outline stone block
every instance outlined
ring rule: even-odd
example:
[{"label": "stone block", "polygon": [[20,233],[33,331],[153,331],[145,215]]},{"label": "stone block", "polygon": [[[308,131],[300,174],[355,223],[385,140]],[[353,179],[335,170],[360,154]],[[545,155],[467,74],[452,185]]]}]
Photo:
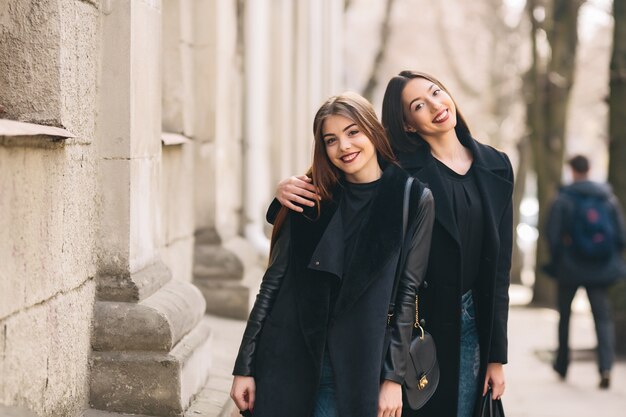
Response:
[{"label": "stone block", "polygon": [[0,417],[38,417],[37,415],[29,410],[22,408],[12,407],[0,405]]},{"label": "stone block", "polygon": [[165,264],[159,261],[140,270],[134,273],[129,273],[124,270],[108,270],[103,268],[99,271],[97,293],[99,300],[104,301],[137,302],[143,300],[151,295],[166,283],[171,280],[172,276],[170,271]]},{"label": "stone block", "polygon": [[107,411],[140,414],[163,417],[180,416],[188,406],[192,398],[201,388],[206,381],[210,367],[211,335],[208,323],[204,319],[168,353],[140,351],[136,352],[94,352],[92,359],[91,390],[91,404],[93,408]]},{"label": "stone block", "polygon": [[93,221],[96,214],[96,178],[93,157],[87,147],[69,146],[50,148],[39,148],[15,146],[0,146],[0,261],[0,318],[48,299],[60,291],[69,291],[95,275],[95,255],[97,228]]},{"label": "stone block", "polygon": [[203,281],[206,280],[236,281],[242,279],[244,271],[243,263],[237,255],[231,251],[221,246],[213,245],[196,245],[194,253],[194,279]]},{"label": "stone block", "polygon": [[251,293],[250,288],[239,281],[219,281],[203,279],[195,279],[193,284],[201,290],[206,302],[206,312],[209,314],[214,314],[222,317],[226,317],[238,319],[247,319],[249,314],[250,298]]},{"label": "stone block", "polygon": [[98,351],[155,351],[168,352],[190,331],[201,321],[205,308],[205,301],[200,291],[188,282],[172,280],[146,299],[138,303],[116,302],[96,302],[93,341],[93,350]]},{"label": "stone block", "polygon": [[74,416],[83,409],[89,398],[88,388],[89,380],[89,356],[91,349],[91,328],[95,291],[95,283],[91,280],[71,291],[60,294],[44,302],[18,312],[0,322],[0,403],[29,408],[40,415],[53,417]]},{"label": "stone block", "polygon": [[183,238],[175,240],[161,249],[161,256],[162,260],[169,268],[174,279],[191,282],[193,278],[193,260],[194,244],[193,235],[188,238]]}]

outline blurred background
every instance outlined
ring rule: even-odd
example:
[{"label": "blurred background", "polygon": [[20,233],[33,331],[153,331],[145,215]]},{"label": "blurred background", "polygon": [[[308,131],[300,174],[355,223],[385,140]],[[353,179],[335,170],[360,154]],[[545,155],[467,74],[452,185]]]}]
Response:
[{"label": "blurred background", "polygon": [[563,161],[579,152],[591,159],[591,179],[610,182],[622,204],[626,206],[626,3],[617,0],[208,0],[0,0],[0,416],[84,417],[123,413],[153,416],[226,416],[233,410],[228,398],[230,374],[243,327],[267,261],[269,226],[263,217],[279,180],[305,172],[311,162],[313,113],[328,96],[352,89],[370,99],[379,114],[386,81],[404,68],[429,72],[445,83],[465,115],[475,138],[508,153],[517,175],[514,199],[516,234],[511,280],[510,355],[505,406],[508,416],[622,416],[626,401],[626,335],[626,283],[623,279],[610,292],[616,324],[618,356],[610,391],[598,391],[593,321],[583,291],[576,296],[570,336],[574,363],[565,383],[550,369],[557,333],[556,284],[539,269],[548,259],[542,231],[548,209],[559,185],[571,181]]}]

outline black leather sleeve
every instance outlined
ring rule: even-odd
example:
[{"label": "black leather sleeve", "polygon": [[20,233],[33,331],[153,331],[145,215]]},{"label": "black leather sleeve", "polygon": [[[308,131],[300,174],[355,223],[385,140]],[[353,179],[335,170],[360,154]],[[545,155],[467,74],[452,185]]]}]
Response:
[{"label": "black leather sleeve", "polygon": [[424,188],[420,197],[418,206],[413,219],[408,228],[407,233],[412,233],[411,242],[407,250],[405,267],[400,277],[398,287],[395,306],[394,318],[391,323],[391,336],[389,349],[383,366],[382,379],[403,383],[407,364],[409,348],[411,341],[415,316],[415,295],[419,286],[423,281],[427,268],[430,248],[432,231],[435,213],[433,196],[428,188]]},{"label": "black leather sleeve", "polygon": [[289,259],[290,235],[290,218],[287,216],[272,250],[269,265],[263,277],[260,289],[249,317],[240,347],[233,371],[233,375],[254,376],[255,370],[255,353],[260,335],[265,321],[271,310],[280,288],[283,279],[287,270]]},{"label": "black leather sleeve", "polygon": [[278,200],[278,199],[274,198],[267,210],[266,215],[266,221],[271,224],[273,225],[277,215],[280,210],[282,206]]}]

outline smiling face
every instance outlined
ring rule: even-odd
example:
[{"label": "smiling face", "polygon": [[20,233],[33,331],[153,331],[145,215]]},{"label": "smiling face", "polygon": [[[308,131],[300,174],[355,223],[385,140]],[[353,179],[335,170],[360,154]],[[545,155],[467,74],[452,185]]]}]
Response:
[{"label": "smiling face", "polygon": [[377,180],[380,176],[381,170],[377,160],[375,147],[372,142],[358,126],[354,121],[346,117],[339,115],[330,115],[323,121],[322,136],[327,156],[332,164],[344,173],[347,180],[354,183],[367,183]]},{"label": "smiling face", "polygon": [[457,123],[456,114],[456,107],[451,97],[439,86],[431,81],[424,78],[418,77],[408,81],[402,92],[402,104],[405,123],[405,130],[412,132],[416,132],[425,138],[435,138],[444,135],[453,130]]}]

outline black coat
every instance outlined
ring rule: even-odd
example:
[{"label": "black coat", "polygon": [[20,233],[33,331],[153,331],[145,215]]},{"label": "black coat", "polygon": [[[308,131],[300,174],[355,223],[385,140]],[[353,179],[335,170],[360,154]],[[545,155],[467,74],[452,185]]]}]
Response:
[{"label": "black coat", "polygon": [[[401,165],[430,188],[435,200],[435,221],[428,267],[424,282],[420,290],[420,317],[426,320],[426,330],[431,333],[436,343],[438,359],[441,373],[439,385],[434,395],[424,407],[417,412],[405,409],[403,416],[413,416],[452,417],[456,415],[459,373],[461,291],[461,247],[451,202],[447,195],[436,161],[430,152],[428,145],[424,142],[416,152],[399,155]],[[491,147],[480,143],[469,137],[464,137],[460,142],[473,153],[473,168],[484,211],[484,238],[478,278],[474,292],[481,357],[479,377],[480,396],[488,362],[507,363],[507,325],[509,301],[508,290],[512,243],[512,209],[513,171],[507,156]]]},{"label": "black coat", "polygon": [[[389,351],[383,365],[384,340],[389,305],[402,239],[402,205],[407,173],[392,164],[385,169],[371,202],[367,216],[358,233],[353,258],[344,276],[344,240],[341,213],[337,208],[342,194],[339,186],[334,192],[334,200],[322,206],[320,219],[312,222],[299,213],[290,212],[274,246],[269,266],[247,325],[233,374],[254,376],[256,384],[255,417],[309,417],[313,409],[324,351],[327,345],[333,368],[338,410],[340,417],[376,417],[381,379],[403,381],[415,312],[414,294],[425,273],[434,215],[432,194],[416,181],[410,197],[414,208],[407,235],[410,240],[406,268],[401,275]],[[331,283],[342,280],[335,304],[330,306]]]}]

